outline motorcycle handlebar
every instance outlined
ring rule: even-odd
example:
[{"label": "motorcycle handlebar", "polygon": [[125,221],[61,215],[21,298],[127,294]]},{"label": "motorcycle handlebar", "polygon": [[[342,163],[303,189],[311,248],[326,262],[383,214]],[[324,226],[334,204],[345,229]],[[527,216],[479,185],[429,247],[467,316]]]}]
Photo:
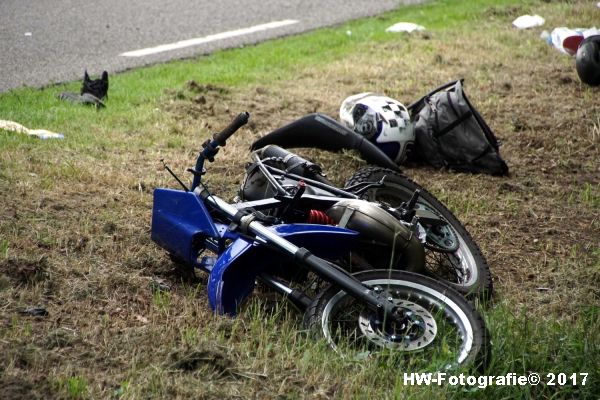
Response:
[{"label": "motorcycle handlebar", "polygon": [[226,146],[226,140],[236,132],[237,130],[248,122],[250,115],[248,112],[243,112],[238,114],[230,124],[220,132],[215,134],[213,138],[218,144],[220,146]]}]

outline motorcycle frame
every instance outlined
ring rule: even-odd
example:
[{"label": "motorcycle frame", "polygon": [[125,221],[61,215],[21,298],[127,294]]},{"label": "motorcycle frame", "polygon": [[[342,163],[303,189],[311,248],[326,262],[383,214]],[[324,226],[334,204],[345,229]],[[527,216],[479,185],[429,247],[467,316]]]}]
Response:
[{"label": "motorcycle frame", "polygon": [[[175,258],[209,274],[208,289],[209,304],[214,311],[223,314],[235,315],[239,304],[252,292],[257,278],[261,279],[290,300],[294,305],[304,308],[310,303],[310,299],[273,277],[265,274],[265,268],[274,251],[287,258],[294,268],[306,268],[388,318],[400,321],[404,316],[384,292],[375,292],[341,269],[325,261],[322,257],[333,258],[350,250],[358,238],[358,232],[343,228],[328,225],[306,224],[285,224],[266,226],[259,222],[256,212],[248,212],[248,204],[241,203],[234,206],[213,195],[202,183],[201,178],[205,172],[204,165],[205,160],[212,161],[220,146],[225,145],[225,141],[237,128],[225,134],[225,130],[205,143],[203,151],[198,156],[195,169],[191,170],[194,176],[191,190],[155,189],[153,205],[151,237],[160,246],[165,249]],[[283,196],[263,203],[270,205],[285,205],[286,198]],[[202,257],[203,252],[207,249],[217,254],[217,257]],[[326,201],[335,201],[329,197]]]}]

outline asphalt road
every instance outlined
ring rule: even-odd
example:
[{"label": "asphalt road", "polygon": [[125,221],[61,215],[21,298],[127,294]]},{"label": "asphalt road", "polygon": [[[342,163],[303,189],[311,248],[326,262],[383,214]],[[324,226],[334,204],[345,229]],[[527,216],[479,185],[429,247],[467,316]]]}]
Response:
[{"label": "asphalt road", "polygon": [[[134,67],[207,53],[220,48],[234,47],[341,23],[356,18],[375,15],[403,4],[419,2],[416,0],[382,0],[372,1],[346,0],[234,0],[209,1],[203,0],[104,0],[100,1],[80,0],[0,0],[0,92],[22,86],[41,87],[52,83],[81,79],[85,68],[93,77],[105,70],[111,73]],[[201,37],[194,43],[184,42],[176,49],[153,49],[151,54],[128,56],[124,53],[187,40]],[[279,21],[284,21],[269,27],[263,24]]]}]

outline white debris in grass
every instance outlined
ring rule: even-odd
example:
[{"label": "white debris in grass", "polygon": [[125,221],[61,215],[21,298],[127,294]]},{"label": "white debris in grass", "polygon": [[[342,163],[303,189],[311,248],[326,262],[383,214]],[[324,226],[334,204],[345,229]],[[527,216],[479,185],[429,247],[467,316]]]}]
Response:
[{"label": "white debris in grass", "polygon": [[391,26],[386,29],[386,32],[390,32],[394,33],[401,32],[405,32],[410,33],[416,31],[422,31],[426,28],[422,26],[414,23],[406,22],[400,22]]},{"label": "white debris in grass", "polygon": [[63,139],[64,135],[46,130],[42,129],[30,129],[16,122],[12,121],[4,120],[0,120],[0,129],[26,134],[30,136],[34,136],[43,139],[53,139],[51,138]]},{"label": "white debris in grass", "polygon": [[516,28],[521,29],[526,29],[544,25],[545,19],[538,15],[522,15],[514,20],[512,23]]}]

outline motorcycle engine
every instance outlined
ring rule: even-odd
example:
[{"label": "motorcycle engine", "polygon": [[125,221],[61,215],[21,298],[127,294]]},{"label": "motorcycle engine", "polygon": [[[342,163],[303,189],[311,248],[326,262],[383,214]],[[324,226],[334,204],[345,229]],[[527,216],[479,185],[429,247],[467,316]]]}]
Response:
[{"label": "motorcycle engine", "polygon": [[425,260],[424,247],[416,234],[407,226],[402,223],[375,203],[357,199],[346,199],[338,202],[328,209],[326,214],[336,222],[338,226],[360,232],[364,245],[362,251],[371,260],[376,260],[376,268],[387,268],[391,265],[394,268],[404,269],[415,272],[424,272],[424,264]]}]

